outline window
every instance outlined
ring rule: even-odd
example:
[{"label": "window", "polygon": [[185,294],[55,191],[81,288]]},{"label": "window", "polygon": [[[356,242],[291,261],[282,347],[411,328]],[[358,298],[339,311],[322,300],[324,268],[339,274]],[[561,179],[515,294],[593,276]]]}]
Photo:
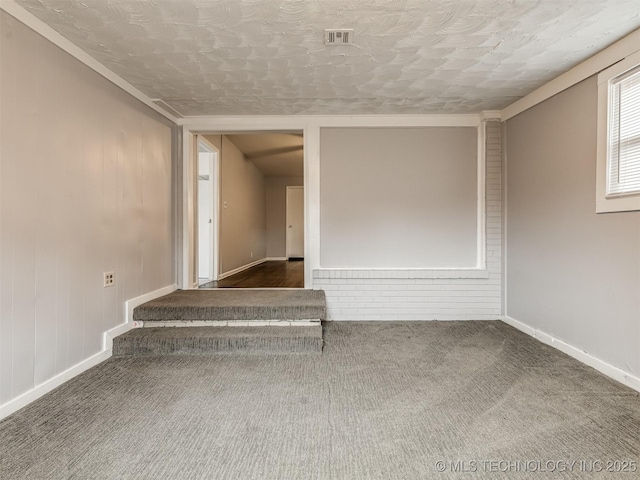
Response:
[{"label": "window", "polygon": [[640,210],[640,51],[600,73],[598,80],[599,96],[598,145],[597,212]]},{"label": "window", "polygon": [[607,174],[608,174],[607,195],[621,195],[639,193],[640,189],[640,66],[610,81],[608,156]]}]

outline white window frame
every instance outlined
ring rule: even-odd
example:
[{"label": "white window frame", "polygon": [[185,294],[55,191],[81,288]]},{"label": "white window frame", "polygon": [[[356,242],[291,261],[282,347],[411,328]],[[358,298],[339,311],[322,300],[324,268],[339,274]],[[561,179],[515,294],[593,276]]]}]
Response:
[{"label": "white window frame", "polygon": [[596,183],[596,213],[632,211],[640,210],[640,193],[617,195],[607,195],[608,169],[608,145],[609,107],[611,84],[612,80],[640,65],[640,51],[629,56],[598,74],[598,113],[597,136],[597,160]]}]

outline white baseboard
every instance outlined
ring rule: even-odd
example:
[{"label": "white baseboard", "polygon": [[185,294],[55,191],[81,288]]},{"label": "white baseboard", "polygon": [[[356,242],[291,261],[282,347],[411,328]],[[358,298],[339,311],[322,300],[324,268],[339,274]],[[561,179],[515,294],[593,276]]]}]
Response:
[{"label": "white baseboard", "polygon": [[126,323],[121,324],[106,332],[105,333],[104,348],[108,350],[112,350],[113,338],[124,333],[132,328],[136,328],[136,323],[133,319],[133,310],[142,304],[173,292],[177,290],[179,285],[173,284],[129,300],[125,302],[125,309]]},{"label": "white baseboard", "polygon": [[111,357],[111,351],[103,350],[79,363],[50,379],[40,384],[12,400],[0,406],[0,420],[8,416],[36,400],[60,385],[85,371]]},{"label": "white baseboard", "polygon": [[519,321],[507,316],[499,317],[502,321],[544,343],[557,349],[583,363],[595,369],[613,379],[635,390],[640,392],[640,378],[625,371],[589,354],[582,350],[539,330]]},{"label": "white baseboard", "polygon": [[268,257],[264,260],[269,261],[284,261],[288,260],[287,257]]},{"label": "white baseboard", "polygon": [[133,316],[133,309],[141,304],[177,290],[177,285],[174,284],[124,302],[127,322],[117,326],[103,333],[103,350],[82,361],[57,375],[45,381],[19,396],[0,406],[0,420],[8,416],[31,403],[62,384],[111,357],[112,353],[113,338],[125,332],[134,327]]},{"label": "white baseboard", "polygon": [[258,260],[253,262],[237,268],[223,273],[218,276],[218,280],[222,280],[223,279],[241,272],[258,265],[267,261],[268,259],[269,258],[264,258],[260,260]]}]

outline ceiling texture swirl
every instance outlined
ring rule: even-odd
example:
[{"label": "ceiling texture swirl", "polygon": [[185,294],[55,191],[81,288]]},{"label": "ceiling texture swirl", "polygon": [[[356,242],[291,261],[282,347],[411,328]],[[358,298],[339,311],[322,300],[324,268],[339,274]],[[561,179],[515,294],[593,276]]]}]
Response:
[{"label": "ceiling texture swirl", "polygon": [[[183,115],[402,114],[468,113],[499,109],[504,107],[640,27],[640,0],[195,0],[16,0],[16,2],[151,98],[161,99]],[[323,30],[327,28],[352,28],[353,46],[324,46]]]}]

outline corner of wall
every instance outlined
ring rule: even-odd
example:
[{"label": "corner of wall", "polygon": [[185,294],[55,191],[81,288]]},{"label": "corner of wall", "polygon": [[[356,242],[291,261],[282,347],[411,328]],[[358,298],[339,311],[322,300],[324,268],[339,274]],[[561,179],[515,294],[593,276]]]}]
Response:
[{"label": "corner of wall", "polygon": [[99,352],[40,384],[19,396],[0,406],[0,420],[18,411],[59,386],[111,357],[112,353],[113,339],[134,327],[133,320],[133,309],[139,305],[177,290],[177,284],[171,285],[126,301],[125,306],[127,322],[117,326],[103,333],[103,349]]},{"label": "corner of wall", "polygon": [[601,373],[639,392],[640,392],[640,377],[633,375],[610,364],[578,348],[555,337],[508,316],[502,316],[501,320],[505,323],[530,336],[548,345],[597,370]]}]

